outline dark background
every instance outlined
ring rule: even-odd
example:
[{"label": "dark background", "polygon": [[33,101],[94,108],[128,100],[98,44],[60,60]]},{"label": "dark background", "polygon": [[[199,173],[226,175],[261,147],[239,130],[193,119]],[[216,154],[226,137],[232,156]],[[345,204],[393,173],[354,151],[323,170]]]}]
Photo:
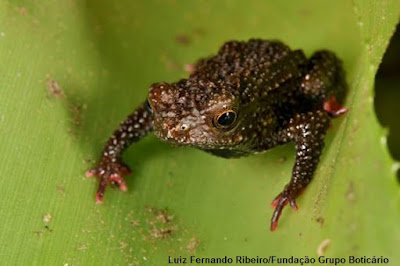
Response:
[{"label": "dark background", "polygon": [[[381,124],[388,129],[388,138],[387,140],[389,151],[396,161],[400,161],[400,83],[400,26],[398,25],[395,33],[385,54],[377,74],[375,84],[375,107],[378,118]],[[397,177],[400,183],[400,168],[397,172]]]}]

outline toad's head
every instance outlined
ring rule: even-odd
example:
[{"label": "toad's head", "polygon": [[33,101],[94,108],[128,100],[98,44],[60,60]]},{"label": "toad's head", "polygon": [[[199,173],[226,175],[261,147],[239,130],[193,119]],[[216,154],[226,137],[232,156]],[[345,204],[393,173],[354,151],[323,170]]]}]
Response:
[{"label": "toad's head", "polygon": [[198,147],[204,149],[225,149],[239,144],[243,139],[242,132],[238,129],[243,121],[241,116],[238,96],[233,94],[230,90],[218,88],[213,82],[198,82],[195,84],[187,81],[173,84],[161,83],[154,84],[150,87],[148,97],[148,107],[151,109],[154,120],[154,133],[161,139],[177,145],[188,145]]}]

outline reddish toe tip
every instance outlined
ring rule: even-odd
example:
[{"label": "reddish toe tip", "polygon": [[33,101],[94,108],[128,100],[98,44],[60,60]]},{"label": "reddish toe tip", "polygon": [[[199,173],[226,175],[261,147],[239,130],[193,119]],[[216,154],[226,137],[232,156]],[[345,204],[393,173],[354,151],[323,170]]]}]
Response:
[{"label": "reddish toe tip", "polygon": [[96,203],[99,204],[103,203],[103,196],[101,194],[97,193],[95,197]]},{"label": "reddish toe tip", "polygon": [[280,197],[279,196],[275,198],[271,203],[271,207],[276,208],[278,205],[278,203],[280,199]]},{"label": "reddish toe tip", "polygon": [[94,170],[89,170],[85,172],[86,177],[90,178],[94,176],[95,176],[95,172],[97,171]]},{"label": "reddish toe tip", "polygon": [[348,112],[349,110],[348,108],[344,107],[343,107],[337,102],[336,97],[332,96],[330,99],[324,102],[323,107],[326,112],[333,117],[338,117]]},{"label": "reddish toe tip", "polygon": [[121,183],[119,187],[121,191],[125,191],[123,192],[127,191],[127,187],[125,183]]},{"label": "reddish toe tip", "polygon": [[271,232],[275,231],[278,225],[278,222],[276,221],[274,222],[272,222],[270,228],[270,230]]},{"label": "reddish toe tip", "polygon": [[291,204],[290,205],[293,210],[297,211],[298,209],[298,208],[297,204],[293,201],[289,203]]}]

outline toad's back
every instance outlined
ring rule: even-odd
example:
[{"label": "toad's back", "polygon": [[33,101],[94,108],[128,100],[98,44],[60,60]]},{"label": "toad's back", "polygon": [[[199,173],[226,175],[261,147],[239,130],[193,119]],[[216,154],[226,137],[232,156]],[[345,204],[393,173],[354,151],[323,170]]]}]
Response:
[{"label": "toad's back", "polygon": [[269,91],[280,87],[289,81],[302,77],[307,60],[302,51],[298,50],[292,51],[289,47],[278,41],[272,41],[253,39],[246,42],[232,41],[224,44],[220,49],[217,55],[199,61],[196,66],[196,71],[190,76],[189,80],[193,81],[198,80],[206,80],[215,83],[217,87],[229,90],[234,90],[240,97],[243,103],[255,100],[267,95]]}]

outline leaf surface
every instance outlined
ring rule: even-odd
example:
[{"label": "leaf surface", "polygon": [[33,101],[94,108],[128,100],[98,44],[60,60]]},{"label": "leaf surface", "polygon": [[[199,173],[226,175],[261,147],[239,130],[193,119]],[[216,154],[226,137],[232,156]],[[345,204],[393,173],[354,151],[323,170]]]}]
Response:
[{"label": "leaf surface", "polygon": [[[335,1],[334,5],[327,1],[88,1],[19,1],[0,2],[0,139],[1,199],[0,262],[19,265],[120,265],[129,264],[167,265],[169,256],[227,257],[244,256],[312,257],[318,259],[317,249],[329,238],[324,254],[329,257],[368,256],[387,256],[393,265],[400,264],[397,247],[400,239],[399,187],[393,172],[397,164],[389,156],[386,146],[386,134],[377,121],[373,108],[373,84],[375,74],[399,17],[399,1]],[[307,55],[318,49],[332,49],[343,60],[350,89],[345,105],[351,109],[347,116],[334,120],[315,179],[298,201],[299,211],[284,210],[277,232],[269,232],[269,221],[272,211],[269,204],[289,180],[294,159],[294,145],[279,147],[261,155],[231,160],[221,159],[191,148],[173,148],[151,135],[128,150],[123,159],[133,168],[133,176],[127,179],[129,189],[126,194],[112,188],[107,191],[104,205],[95,205],[94,198],[97,182],[83,176],[99,157],[103,144],[121,120],[145,99],[150,83],[161,81],[173,81],[187,76],[184,67],[200,58],[215,53],[221,44],[230,39],[246,39],[254,37],[282,40],[295,49],[303,49]]]}]

